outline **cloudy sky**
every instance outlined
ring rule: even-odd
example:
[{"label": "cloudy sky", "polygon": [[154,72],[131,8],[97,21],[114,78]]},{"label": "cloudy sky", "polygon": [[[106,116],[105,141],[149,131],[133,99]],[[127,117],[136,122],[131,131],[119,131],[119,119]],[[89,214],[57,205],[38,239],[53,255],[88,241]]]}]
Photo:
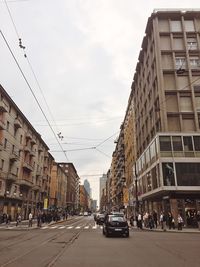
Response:
[{"label": "cloudy sky", "polygon": [[[115,140],[119,132],[120,125],[124,117],[133,76],[146,26],[147,20],[155,8],[200,8],[199,0],[182,1],[148,0],[135,1],[131,0],[6,0],[0,0],[0,28],[41,106],[56,135],[61,132],[63,138],[60,142],[67,155],[68,161],[73,162],[82,181],[87,178],[92,186],[93,198],[98,199],[99,177],[109,169]],[[8,93],[42,137],[49,147],[56,161],[66,161],[66,158],[49,126],[21,74],[4,40],[0,34],[0,83]],[[28,58],[24,58],[24,50],[19,48],[18,37],[22,38],[22,45],[26,47],[25,52]]]}]

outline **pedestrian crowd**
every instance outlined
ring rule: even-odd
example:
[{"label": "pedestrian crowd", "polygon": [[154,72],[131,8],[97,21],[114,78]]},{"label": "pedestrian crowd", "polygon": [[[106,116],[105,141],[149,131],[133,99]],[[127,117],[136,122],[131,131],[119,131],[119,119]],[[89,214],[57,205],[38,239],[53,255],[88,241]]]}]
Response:
[{"label": "pedestrian crowd", "polygon": [[[134,221],[138,229],[143,229],[143,227],[151,229],[156,229],[159,225],[164,232],[168,228],[169,230],[174,229],[182,230],[184,225],[184,221],[182,216],[180,213],[175,219],[171,212],[166,213],[161,211],[159,215],[158,215],[156,211],[152,211],[154,212],[144,212],[143,214],[139,212],[135,215],[137,216],[131,215],[130,220],[130,225],[134,227]],[[199,231],[200,229],[200,211],[198,211],[196,215],[196,220],[198,227]]]},{"label": "pedestrian crowd", "polygon": [[[41,227],[43,223],[50,223],[53,221],[57,222],[57,221],[62,219],[65,220],[67,219],[68,215],[68,213],[66,212],[56,212],[42,211],[38,210],[34,216],[32,212],[30,211],[28,215],[28,227],[32,227],[33,223],[33,219],[36,219],[37,221],[37,226],[40,227]],[[8,226],[9,226],[11,221],[12,221],[11,215],[6,213],[2,213],[4,214],[0,214],[0,224],[3,223],[4,223]],[[15,221],[16,221],[16,226],[19,226],[22,221],[22,215],[19,213],[17,213]]]}]

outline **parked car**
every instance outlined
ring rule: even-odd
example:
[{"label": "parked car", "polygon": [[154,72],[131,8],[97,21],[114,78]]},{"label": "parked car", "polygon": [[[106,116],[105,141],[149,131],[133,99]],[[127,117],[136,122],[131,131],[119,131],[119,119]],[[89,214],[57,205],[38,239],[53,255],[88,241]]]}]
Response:
[{"label": "parked car", "polygon": [[105,215],[103,214],[98,214],[96,217],[96,222],[98,225],[102,225],[103,224],[105,219]]},{"label": "parked car", "polygon": [[128,223],[125,217],[121,216],[113,215],[107,215],[105,220],[103,224],[103,234],[107,237],[117,235],[128,237],[129,237],[129,228]]},{"label": "parked car", "polygon": [[84,214],[84,216],[88,216],[88,212],[84,212],[83,216]]}]

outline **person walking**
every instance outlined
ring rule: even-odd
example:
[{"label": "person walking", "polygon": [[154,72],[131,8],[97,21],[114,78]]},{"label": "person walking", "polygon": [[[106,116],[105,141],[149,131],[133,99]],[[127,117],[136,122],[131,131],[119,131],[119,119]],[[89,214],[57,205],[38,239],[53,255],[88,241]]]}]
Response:
[{"label": "person walking", "polygon": [[183,222],[183,220],[180,214],[178,214],[178,220],[177,218],[178,224],[178,230],[182,230]]},{"label": "person walking", "polygon": [[16,224],[16,228],[18,226],[21,221],[21,215],[19,214],[17,214]]},{"label": "person walking", "polygon": [[33,216],[31,212],[29,214],[29,225],[27,226],[32,227],[32,222]]},{"label": "person walking", "polygon": [[200,211],[197,211],[197,213],[196,217],[199,231],[200,231]]},{"label": "person walking", "polygon": [[168,213],[167,217],[169,230],[171,230],[172,226],[172,219],[173,217],[171,213],[172,212],[168,212]]},{"label": "person walking", "polygon": [[158,219],[157,212],[155,210],[153,213],[153,217],[155,228],[157,228],[157,223]]},{"label": "person walking", "polygon": [[138,214],[138,226],[142,231],[142,216],[140,212]]}]

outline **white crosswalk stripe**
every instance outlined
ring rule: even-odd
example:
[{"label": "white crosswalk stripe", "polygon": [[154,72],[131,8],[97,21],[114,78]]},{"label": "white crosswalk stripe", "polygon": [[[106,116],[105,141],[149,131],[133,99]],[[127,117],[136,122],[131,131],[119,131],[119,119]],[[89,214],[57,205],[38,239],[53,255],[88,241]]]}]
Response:
[{"label": "white crosswalk stripe", "polygon": [[[85,225],[86,224],[82,225],[63,225],[57,224],[59,225],[45,225],[40,228],[41,230],[45,230],[49,229],[54,230],[52,229],[57,230],[61,229],[60,230],[64,229],[68,230],[75,229],[92,230],[90,229],[95,230],[102,229],[103,227],[103,226],[91,224]],[[15,229],[20,229],[20,227],[17,227],[13,225],[14,226],[0,226],[0,229],[6,229],[10,230]],[[27,228],[27,226],[25,227],[28,229],[34,229],[32,228]]]}]

